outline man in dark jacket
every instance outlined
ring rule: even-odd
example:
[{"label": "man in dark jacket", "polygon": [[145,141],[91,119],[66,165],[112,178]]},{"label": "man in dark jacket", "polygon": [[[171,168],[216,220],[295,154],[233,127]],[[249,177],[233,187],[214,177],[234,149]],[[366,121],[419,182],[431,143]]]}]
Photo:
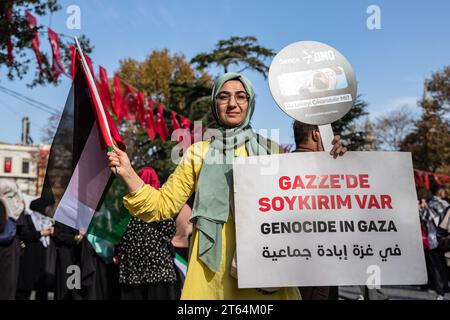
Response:
[{"label": "man in dark jacket", "polygon": [[43,220],[36,216],[41,215],[34,211],[38,200],[33,200],[30,206],[31,210],[29,212],[27,207],[17,222],[17,232],[23,251],[20,261],[20,266],[18,286],[16,297],[17,300],[29,300],[32,289],[36,291],[36,300],[48,300],[48,292],[52,285],[50,275],[47,274],[45,268],[47,250],[53,250],[50,247],[49,237],[53,232],[50,219],[42,216],[48,222],[45,226],[36,226],[37,221]]}]

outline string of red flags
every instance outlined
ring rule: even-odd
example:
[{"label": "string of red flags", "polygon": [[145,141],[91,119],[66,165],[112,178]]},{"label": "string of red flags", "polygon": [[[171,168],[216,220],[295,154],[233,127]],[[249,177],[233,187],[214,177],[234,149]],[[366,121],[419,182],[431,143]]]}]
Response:
[{"label": "string of red flags", "polygon": [[[170,134],[165,115],[171,125],[172,132],[178,129],[187,129],[191,138],[189,142],[196,139],[201,132],[191,132],[192,121],[186,118],[174,111],[167,108],[161,103],[157,103],[150,97],[146,97],[144,93],[124,81],[116,74],[113,78],[111,91],[107,71],[103,66],[99,66],[98,77],[93,77],[98,90],[101,101],[105,110],[113,114],[119,123],[123,121],[137,122],[141,128],[145,130],[152,141],[158,136],[163,142],[170,138]],[[48,40],[51,47],[52,58],[51,71],[57,80],[61,74],[73,79],[79,65],[78,57],[74,44],[69,47],[71,65],[68,73],[65,68],[62,61],[60,39],[59,34],[47,26]],[[31,44],[38,66],[40,73],[42,70],[42,55],[40,49],[40,42],[36,17],[30,12],[26,10],[25,15],[29,28],[34,30]],[[10,38],[7,42],[8,63],[13,63],[14,59],[13,52],[13,44]],[[92,75],[95,75],[92,61],[86,53],[85,58]],[[13,3],[11,0],[6,15],[7,20],[12,21],[12,13]],[[177,138],[178,142],[189,139],[180,133]]]},{"label": "string of red flags", "polygon": [[[164,111],[170,111],[172,130],[181,129],[185,129],[190,130],[192,122],[188,119],[171,110],[167,110],[163,104],[158,103],[156,110],[156,118],[154,112],[155,101],[149,97],[147,99],[142,91],[138,91],[131,85],[123,81],[117,75],[113,77],[113,91],[112,96],[110,91],[107,71],[104,67],[100,66],[98,76],[95,80],[105,110],[109,110],[116,118],[118,122],[125,120],[132,122],[138,121],[141,128],[145,129],[150,139],[154,140],[157,134],[164,143],[169,138],[170,134],[165,120]],[[76,71],[74,69],[77,64],[75,60],[76,52],[75,48],[72,44],[70,47],[72,67],[72,78]],[[90,70],[94,74],[92,62],[88,55],[84,55]],[[176,141],[186,140],[187,138],[180,134]],[[195,140],[198,136],[191,134],[191,140]],[[181,120],[178,122],[177,116]]]},{"label": "string of red flags", "polygon": [[430,190],[431,180],[432,179],[439,185],[443,185],[447,182],[450,182],[450,176],[438,174],[430,172],[414,169],[414,171],[415,183],[416,187],[423,187],[428,190]]}]

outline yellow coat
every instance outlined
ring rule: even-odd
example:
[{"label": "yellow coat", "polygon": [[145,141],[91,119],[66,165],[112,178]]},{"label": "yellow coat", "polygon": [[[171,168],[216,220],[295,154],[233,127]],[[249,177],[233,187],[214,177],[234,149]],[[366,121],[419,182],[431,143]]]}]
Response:
[{"label": "yellow coat", "polygon": [[[264,295],[254,289],[238,289],[237,280],[230,275],[231,264],[236,245],[235,224],[232,216],[230,213],[228,220],[223,226],[222,233],[222,254],[220,267],[217,272],[213,272],[198,258],[198,233],[195,227],[191,239],[188,267],[181,299],[209,299],[213,300],[234,299],[301,299],[298,289],[294,287],[281,289],[274,294]],[[190,146],[180,163],[164,185],[158,191],[147,184],[133,195],[130,194],[124,197],[124,204],[131,214],[147,222],[159,221],[167,219],[176,215],[196,189],[201,166],[205,155],[209,147],[209,142],[203,141]],[[236,156],[247,156],[246,148],[243,146],[236,151]]]}]

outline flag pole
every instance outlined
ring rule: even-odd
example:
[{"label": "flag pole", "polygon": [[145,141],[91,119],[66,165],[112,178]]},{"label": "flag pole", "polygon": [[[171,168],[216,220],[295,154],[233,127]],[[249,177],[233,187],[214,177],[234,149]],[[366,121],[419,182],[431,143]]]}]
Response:
[{"label": "flag pole", "polygon": [[[89,68],[77,37],[75,35],[74,40],[75,38],[76,48],[78,52],[79,52],[83,68],[86,73],[90,86],[92,89],[93,97],[99,110],[98,110],[104,123],[99,123],[101,129],[103,125],[107,135],[108,141],[106,141],[108,151],[114,151],[113,146],[115,145],[115,141],[111,135],[109,126],[103,106],[102,102],[99,95],[94,79]],[[118,168],[114,167],[116,175],[118,172]]]}]

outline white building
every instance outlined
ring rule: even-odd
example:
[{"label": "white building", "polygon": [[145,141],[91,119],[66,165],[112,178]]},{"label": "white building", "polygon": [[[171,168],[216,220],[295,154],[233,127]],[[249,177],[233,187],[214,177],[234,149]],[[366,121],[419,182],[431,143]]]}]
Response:
[{"label": "white building", "polygon": [[40,194],[45,174],[47,156],[50,148],[50,145],[19,145],[0,143],[0,179],[7,179],[14,180],[19,186],[22,192],[31,195],[38,195]]}]

